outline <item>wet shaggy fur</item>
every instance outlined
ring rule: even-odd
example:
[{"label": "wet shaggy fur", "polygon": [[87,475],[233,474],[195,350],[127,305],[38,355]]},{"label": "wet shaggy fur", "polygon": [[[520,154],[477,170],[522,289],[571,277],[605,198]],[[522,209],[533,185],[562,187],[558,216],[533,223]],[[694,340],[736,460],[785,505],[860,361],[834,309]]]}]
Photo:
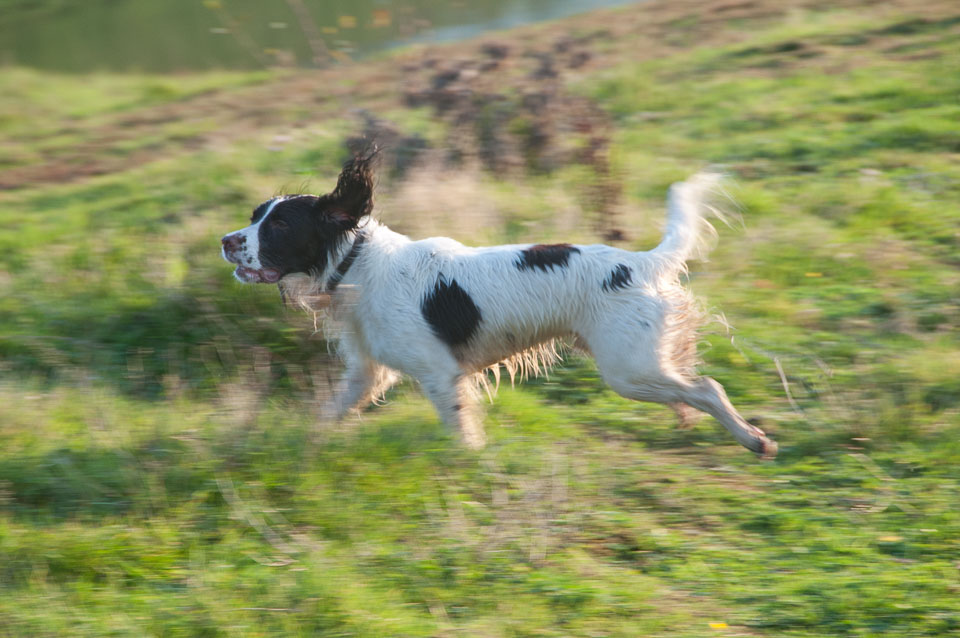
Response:
[{"label": "wet shaggy fur", "polygon": [[486,441],[475,398],[476,381],[486,384],[488,370],[498,384],[501,366],[513,379],[542,371],[557,361],[557,342],[564,341],[592,355],[604,380],[623,397],[671,405],[685,425],[698,410],[713,415],[745,447],[763,456],[773,456],[777,445],[739,415],[716,380],[696,375],[696,332],[701,320],[697,303],[681,281],[688,260],[700,252],[713,229],[705,218],[713,210],[708,203],[718,177],[704,173],[670,187],[666,230],[661,244],[649,252],[630,252],[604,245],[537,244],[470,248],[446,237],[414,240],[394,232],[373,218],[373,181],[370,157],[355,157],[346,164],[332,193],[323,196],[299,195],[271,199],[257,207],[249,225],[222,238],[222,257],[236,265],[236,278],[248,283],[279,283],[285,296],[326,317],[327,337],[335,340],[347,370],[323,416],[336,421],[380,396],[404,374],[416,379],[444,422],[458,428],[466,445],[480,448]]}]

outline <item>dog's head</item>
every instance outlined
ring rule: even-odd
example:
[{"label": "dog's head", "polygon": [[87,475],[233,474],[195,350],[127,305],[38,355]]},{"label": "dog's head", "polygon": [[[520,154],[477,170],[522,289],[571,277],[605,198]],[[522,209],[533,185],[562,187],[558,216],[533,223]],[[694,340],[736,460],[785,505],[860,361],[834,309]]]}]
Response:
[{"label": "dog's head", "polygon": [[248,227],[228,234],[222,238],[222,256],[229,262],[237,265],[234,275],[239,281],[247,283],[276,283],[284,276],[294,273],[322,274],[328,266],[330,259],[349,232],[356,228],[362,218],[371,212],[373,204],[373,191],[372,154],[365,157],[354,157],[345,164],[333,192],[322,196],[298,195],[276,197],[262,203],[254,210]]}]

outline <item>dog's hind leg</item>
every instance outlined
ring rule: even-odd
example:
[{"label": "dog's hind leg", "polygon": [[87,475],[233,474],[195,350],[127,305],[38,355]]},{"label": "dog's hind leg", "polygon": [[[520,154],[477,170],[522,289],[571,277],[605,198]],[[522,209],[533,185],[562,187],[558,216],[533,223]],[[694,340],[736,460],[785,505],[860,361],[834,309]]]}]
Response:
[{"label": "dog's hind leg", "polygon": [[633,348],[628,341],[611,338],[609,331],[604,337],[587,340],[604,380],[620,395],[635,400],[665,404],[675,408],[678,403],[709,414],[715,418],[743,445],[752,451],[765,457],[774,457],[777,451],[777,444],[767,437],[763,431],[747,422],[734,408],[720,384],[708,376],[688,378],[665,368],[661,362],[653,340],[633,339]]},{"label": "dog's hind leg", "polygon": [[678,385],[680,400],[692,407],[712,415],[743,445],[752,451],[766,458],[773,458],[777,452],[777,443],[766,436],[764,431],[750,424],[739,414],[730,401],[720,383],[709,377],[697,377],[689,382]]},{"label": "dog's hind leg", "polygon": [[684,404],[685,415],[693,409],[708,413],[718,420],[734,437],[738,442],[752,451],[766,458],[771,458],[777,454],[777,444],[766,436],[763,431],[747,422],[737,411],[729,400],[722,386],[710,377],[699,377],[688,381],[683,379],[665,376],[654,379],[649,377],[628,379],[612,378],[607,380],[614,390],[623,396],[635,400],[667,404],[676,410],[677,404]]},{"label": "dog's hind leg", "polygon": [[683,403],[677,402],[673,402],[668,405],[675,413],[678,418],[678,429],[692,429],[696,423],[700,420],[702,413],[695,409]]}]

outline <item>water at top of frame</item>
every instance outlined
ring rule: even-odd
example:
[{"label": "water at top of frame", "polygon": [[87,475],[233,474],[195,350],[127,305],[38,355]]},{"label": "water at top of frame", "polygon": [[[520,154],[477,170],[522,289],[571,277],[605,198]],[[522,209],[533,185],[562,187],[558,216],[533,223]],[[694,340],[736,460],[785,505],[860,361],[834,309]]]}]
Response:
[{"label": "water at top of frame", "polygon": [[464,39],[491,30],[565,16],[597,8],[628,4],[629,0],[33,0],[0,0],[0,63],[66,72],[115,71],[171,72],[216,69],[255,69],[278,65],[312,66],[319,59],[351,59],[410,43]]}]

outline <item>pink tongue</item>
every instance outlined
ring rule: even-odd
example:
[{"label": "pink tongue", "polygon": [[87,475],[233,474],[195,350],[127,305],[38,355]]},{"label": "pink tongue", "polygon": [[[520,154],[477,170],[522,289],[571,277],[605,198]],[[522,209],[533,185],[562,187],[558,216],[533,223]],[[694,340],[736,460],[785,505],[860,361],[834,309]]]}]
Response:
[{"label": "pink tongue", "polygon": [[279,280],[281,276],[278,270],[270,268],[259,270],[249,268],[242,266],[238,266],[237,271],[239,275],[243,277],[245,281],[264,283],[275,283]]}]

